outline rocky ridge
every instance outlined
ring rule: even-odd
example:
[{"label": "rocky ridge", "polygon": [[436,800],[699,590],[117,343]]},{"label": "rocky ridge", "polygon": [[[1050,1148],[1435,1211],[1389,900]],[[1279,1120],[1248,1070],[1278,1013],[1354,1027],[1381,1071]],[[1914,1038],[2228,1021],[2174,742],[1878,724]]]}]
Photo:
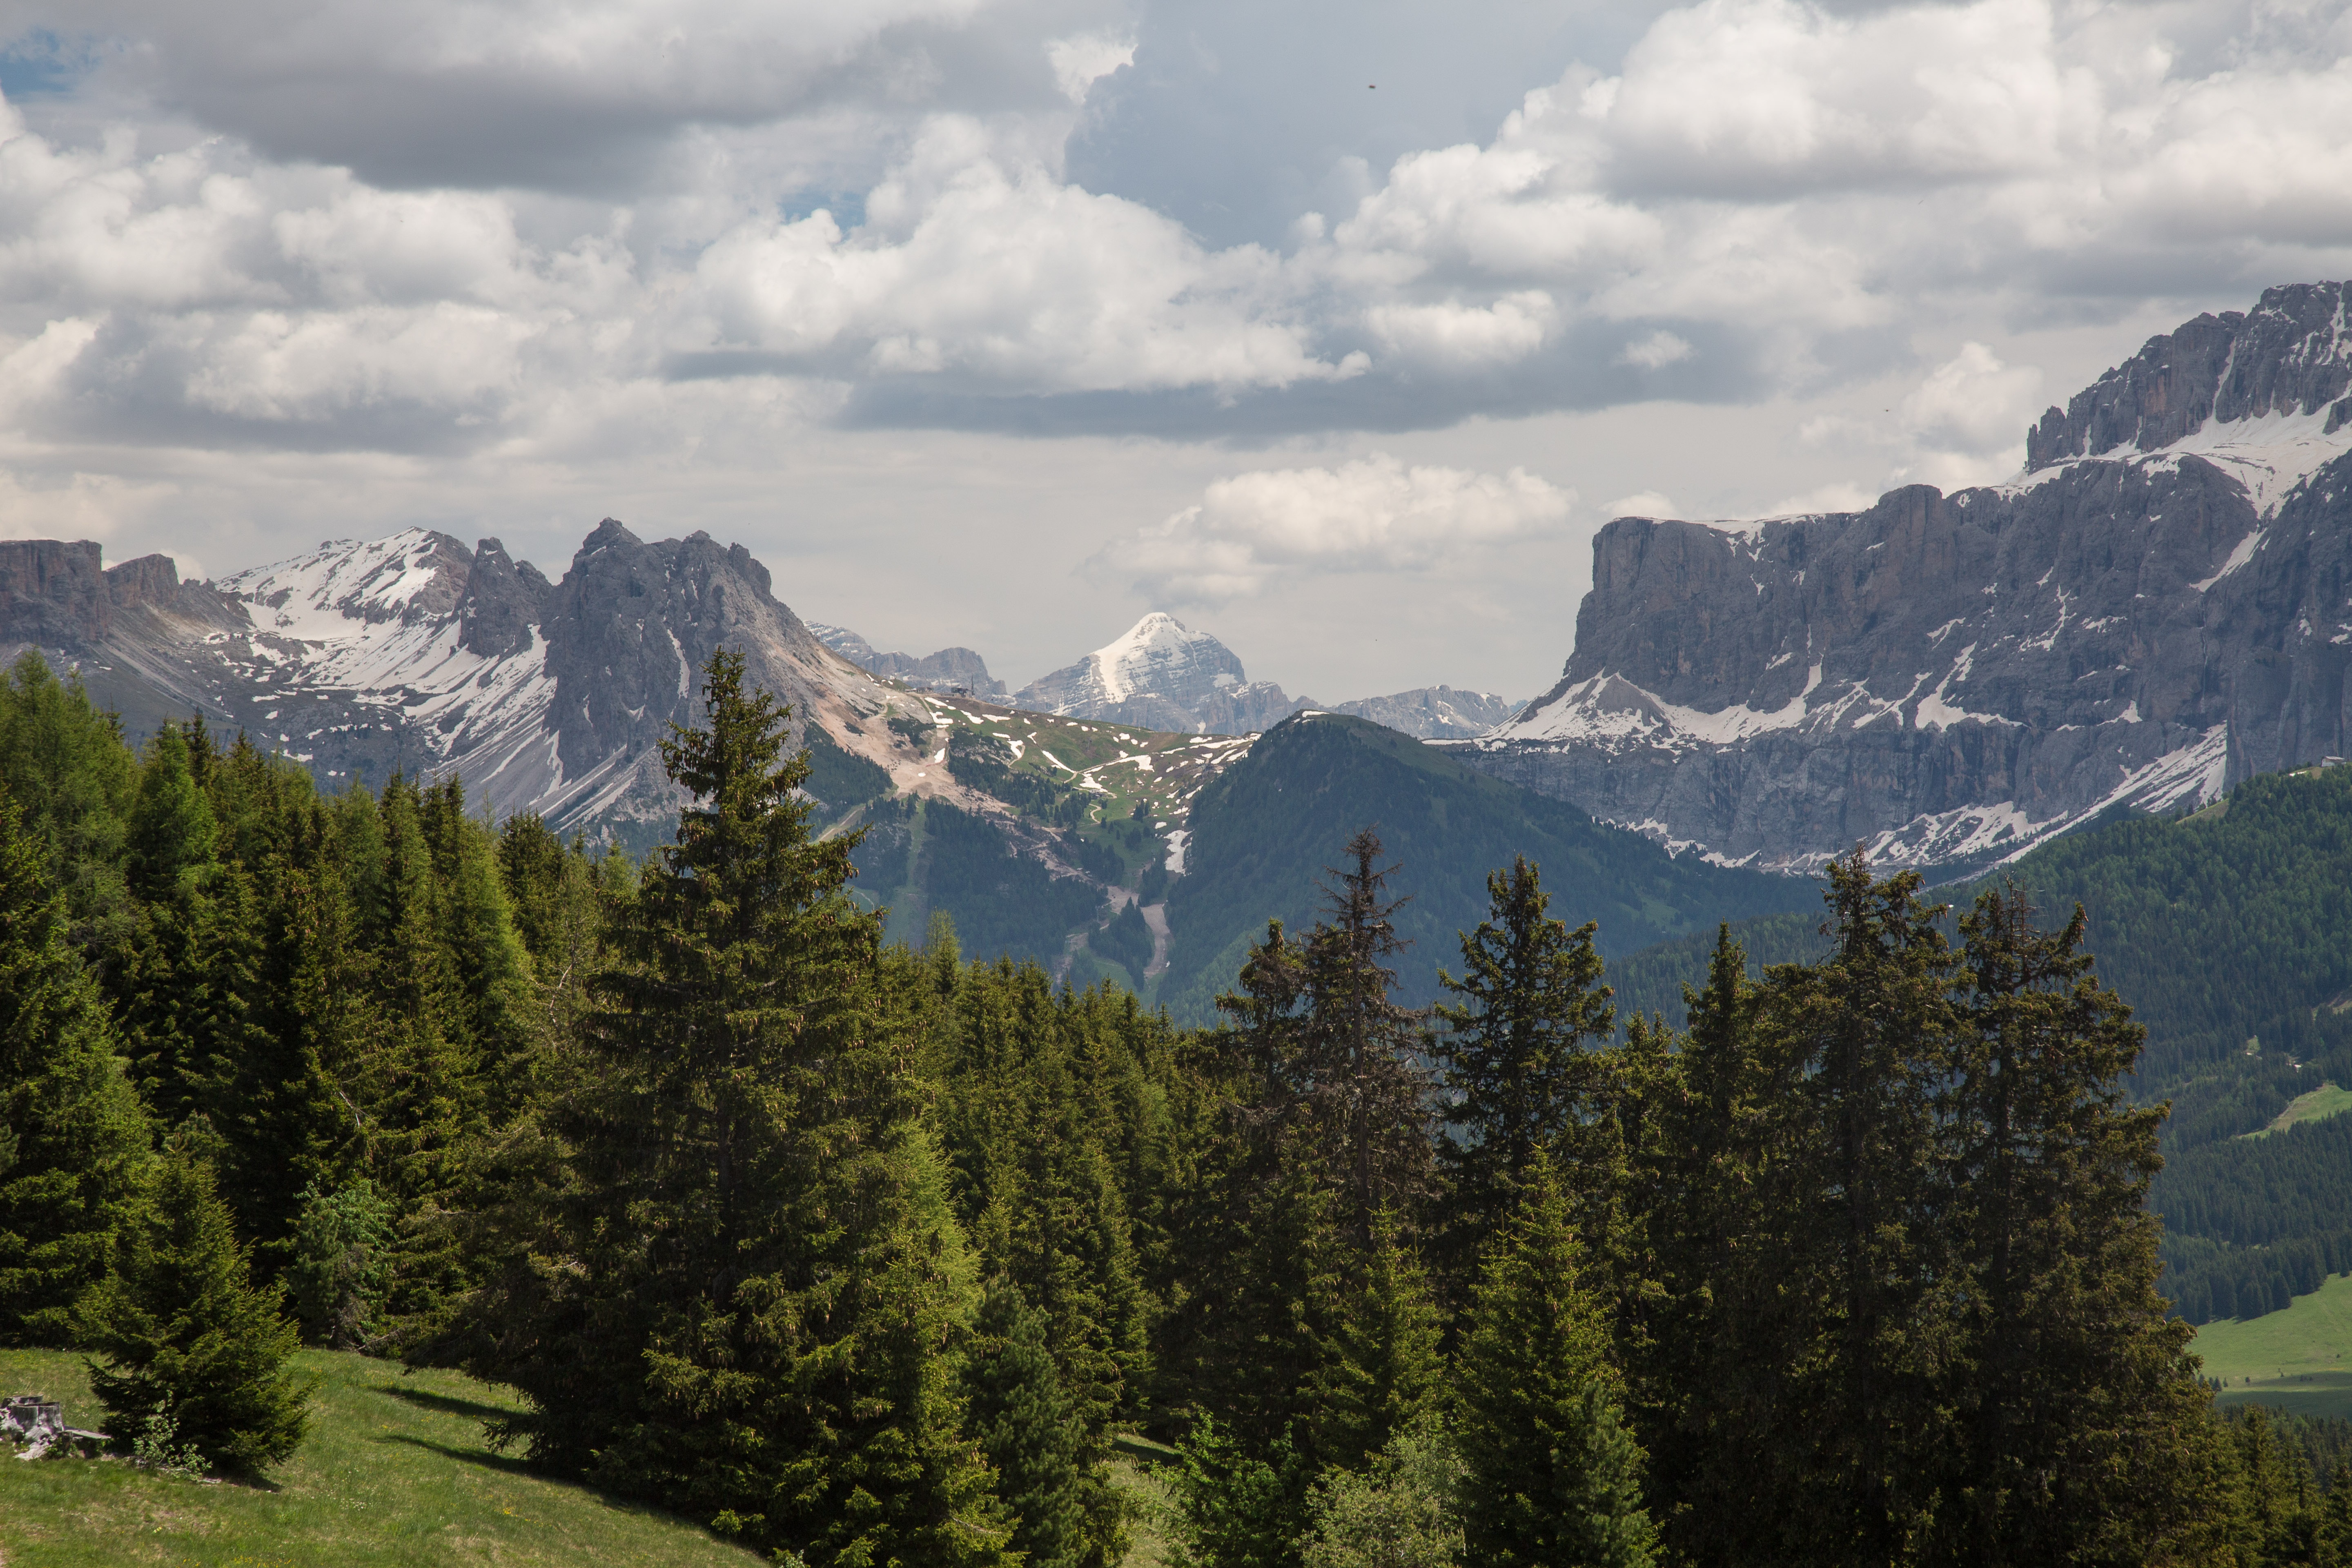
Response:
[{"label": "rocky ridge", "polygon": [[1382,726],[1425,740],[1458,740],[1482,736],[1512,717],[1518,706],[1495,693],[1463,689],[1439,685],[1333,705],[1330,711],[1363,718]]},{"label": "rocky ridge", "polygon": [[865,637],[846,628],[812,621],[807,626],[825,646],[875,675],[919,689],[968,696],[986,700],[1002,700],[1008,689],[988,672],[984,658],[977,651],[962,647],[950,647],[919,658],[898,652],[877,652]]},{"label": "rocky ridge", "polygon": [[1506,725],[1462,748],[1465,762],[1724,862],[1806,870],[1860,843],[1883,864],[1967,864],[1999,858],[2116,807],[2160,812],[2203,803],[2248,775],[2352,755],[2346,678],[2352,653],[2352,326],[2342,283],[2270,289],[2252,312],[2202,316],[2158,339],[2035,426],[2026,471],[2010,483],[1946,494],[1923,485],[1891,491],[1867,510],[1727,523],[1619,518],[1595,537],[1593,579],[1561,680]]},{"label": "rocky ridge", "polygon": [[170,559],[156,555],[101,570],[98,544],[48,541],[0,542],[0,654],[33,649],[79,677],[136,734],[190,712],[305,763],[328,789],[355,776],[377,784],[393,772],[464,778],[471,799],[497,815],[535,810],[562,829],[597,824],[635,837],[673,820],[678,801],[657,752],[671,725],[699,717],[696,671],[719,646],[744,653],[749,678],[791,702],[797,728],[881,769],[893,789],[1003,817],[1007,810],[930,765],[920,744],[886,721],[929,725],[933,710],[827,649],[772,592],[770,572],[740,545],[721,546],[704,533],[649,543],[609,518],[586,537],[560,583],[511,558],[495,538],[470,550],[450,535],[417,528],[375,541],[327,541],[315,551],[209,584],[182,584]]}]

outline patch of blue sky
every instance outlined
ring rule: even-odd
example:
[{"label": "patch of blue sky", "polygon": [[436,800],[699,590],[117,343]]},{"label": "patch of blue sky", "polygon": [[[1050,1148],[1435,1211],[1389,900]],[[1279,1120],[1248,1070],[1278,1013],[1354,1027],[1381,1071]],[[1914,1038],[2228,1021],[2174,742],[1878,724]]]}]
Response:
[{"label": "patch of blue sky", "polygon": [[799,222],[820,209],[829,212],[837,226],[845,233],[856,229],[865,223],[866,199],[866,193],[839,191],[828,192],[810,190],[794,193],[778,204],[779,216],[786,223]]},{"label": "patch of blue sky", "polygon": [[27,33],[0,47],[0,94],[11,100],[67,95],[96,67],[100,51],[100,40],[90,36],[65,37],[43,27]]}]

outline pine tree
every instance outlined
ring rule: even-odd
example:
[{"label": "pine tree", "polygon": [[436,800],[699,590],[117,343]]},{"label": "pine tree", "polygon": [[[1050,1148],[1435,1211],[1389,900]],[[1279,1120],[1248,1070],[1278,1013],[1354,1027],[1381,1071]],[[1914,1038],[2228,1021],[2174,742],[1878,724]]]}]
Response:
[{"label": "pine tree", "polygon": [[177,725],[166,723],[153,740],[132,804],[126,833],[125,858],[131,889],[142,902],[134,935],[112,980],[136,1080],[149,1107],[166,1126],[176,1126],[199,1109],[210,1043],[204,1038],[204,936],[212,913],[207,889],[218,879],[217,831],[211,807],[191,769],[191,750]]},{"label": "pine tree", "polygon": [[[1025,1555],[1028,1568],[1080,1568],[1087,1561],[1089,1481],[1080,1431],[1046,1339],[1045,1320],[1026,1305],[1017,1286],[1001,1281],[989,1289],[976,1324],[977,1342],[970,1378],[971,1431],[997,1474],[997,1495],[1016,1521],[1009,1547]],[[1116,1564],[1123,1552],[1097,1553],[1094,1560]]]},{"label": "pine tree", "polygon": [[1662,1505],[1662,1526],[1677,1556],[1691,1562],[1769,1560],[1753,1528],[1759,1513],[1773,1507],[1787,1455],[1757,1436],[1788,1407],[1790,1381],[1810,1339],[1809,1312],[1784,1288],[1788,1213],[1767,1196],[1782,1189],[1780,1143],[1799,1068],[1789,1052],[1769,1048],[1759,1027],[1760,991],[1747,978],[1745,952],[1720,928],[1705,987],[1685,992],[1688,1030],[1680,1037],[1678,1089],[1664,1110],[1660,1163],[1643,1214],[1655,1254],[1661,1301],[1637,1365],[1629,1406],[1648,1450],[1652,1493]]},{"label": "pine tree", "polygon": [[1355,1468],[1386,1448],[1391,1439],[1433,1412],[1441,1375],[1441,1321],[1421,1259],[1402,1238],[1395,1211],[1384,1207],[1375,1217],[1372,1246],[1357,1268],[1319,1383],[1314,1458],[1321,1464]]},{"label": "pine tree", "polygon": [[[1933,1099],[1950,1062],[1957,1023],[1951,990],[1955,961],[1935,908],[1922,901],[1917,872],[1875,880],[1859,853],[1829,868],[1832,952],[1818,964],[1773,969],[1757,998],[1756,1036],[1780,1094],[1761,1102],[1765,1160],[1754,1174],[1767,1226],[1758,1259],[1780,1303],[1757,1323],[1717,1322],[1750,1359],[1771,1367],[1746,1385],[1772,1402],[1720,1434],[1735,1449],[1719,1455],[1734,1478],[1709,1525],[1751,1544],[1775,1540],[1787,1557],[1824,1565],[1895,1562],[1933,1511],[1936,1468],[1954,1437],[1936,1375],[1950,1353],[1955,1279],[1949,1266],[1950,1229],[1939,1222],[1941,1141]],[[1790,1510],[1788,1496],[1806,1496],[1813,1506]]]},{"label": "pine tree", "polygon": [[131,885],[137,896],[151,903],[173,899],[204,879],[215,865],[218,829],[210,804],[193,774],[188,743],[178,724],[162,724],[151,744],[126,826],[124,849]]},{"label": "pine tree", "polygon": [[1955,1232],[1955,1261],[1969,1281],[1946,1401],[1958,1410],[1966,1436],[1946,1451],[1958,1461],[1943,1483],[1952,1500],[1937,1509],[1940,1560],[1957,1563],[2072,1562],[2118,1548],[2154,1552],[2183,1527],[2180,1477],[2194,1460],[2179,1435],[2193,1431],[2210,1396],[2190,1374],[2188,1325],[2168,1316],[2157,1286],[2159,1221],[2145,1209],[2162,1110],[2130,1107],[2123,1089],[2143,1037],[2119,998],[2098,985],[2081,946],[2086,919],[2079,906],[2060,931],[2041,931],[2023,893],[2013,886],[1983,893],[1964,921],[1962,1025],[1940,1111],[1949,1149],[1940,1223]]},{"label": "pine tree", "polygon": [[1360,1250],[1370,1247],[1373,1217],[1383,1205],[1410,1206],[1428,1192],[1431,1155],[1426,1075],[1419,1064],[1427,1040],[1423,1016],[1393,1001],[1393,959],[1403,950],[1391,917],[1404,900],[1386,898],[1386,882],[1397,868],[1378,866],[1383,848],[1376,831],[1360,829],[1346,846],[1349,867],[1335,870],[1326,891],[1326,916],[1307,939],[1301,972],[1306,1002],[1298,1088],[1308,1123],[1317,1128],[1344,1194],[1341,1222]]},{"label": "pine tree", "polygon": [[1603,1311],[1582,1284],[1564,1193],[1547,1156],[1538,1153],[1522,1180],[1520,1206],[1490,1245],[1458,1366],[1458,1433],[1464,1465],[1463,1510],[1468,1561],[1498,1568],[1559,1568],[1585,1564],[1647,1568],[1654,1532],[1641,1500],[1642,1451],[1618,1420],[1616,1378],[1609,1363]]},{"label": "pine tree", "polygon": [[146,1212],[127,1225],[114,1245],[111,1271],[81,1305],[82,1342],[102,1359],[90,1366],[91,1385],[118,1434],[143,1434],[158,1417],[170,1423],[179,1444],[189,1445],[215,1464],[251,1472],[284,1461],[304,1437],[311,1384],[283,1369],[298,1342],[297,1330],[279,1314],[280,1290],[250,1283],[247,1254],[236,1244],[230,1208],[216,1196],[209,1170],[191,1157],[184,1142],[173,1144],[158,1163]]},{"label": "pine tree", "polygon": [[0,788],[15,797],[20,816],[20,830],[38,846],[38,866],[52,889],[66,900],[69,941],[105,965],[110,965],[132,939],[134,910],[121,866],[124,824],[138,783],[136,760],[122,740],[120,719],[92,703],[77,672],[59,681],[37,650],[27,649],[0,680]]},{"label": "pine tree", "polygon": [[576,1079],[550,1121],[572,1145],[571,1169],[532,1240],[467,1306],[476,1334],[469,1369],[523,1390],[532,1408],[518,1426],[535,1458],[688,1513],[762,1548],[794,1551],[817,1568],[887,1560],[972,1565],[998,1561],[1005,1536],[982,1461],[964,1437],[954,1363],[974,1304],[971,1265],[906,1058],[913,1042],[883,1032],[878,922],[845,898],[849,843],[813,841],[799,790],[808,762],[782,759],[787,716],[767,693],[744,691],[741,657],[720,651],[704,668],[709,729],[678,731],[663,751],[671,775],[691,794],[677,835],[612,917],[612,961],[595,975]]},{"label": "pine tree", "polygon": [[103,1275],[110,1239],[134,1212],[151,1141],[147,1119],[125,1072],[104,998],[68,939],[67,901],[48,886],[41,847],[23,830],[13,798],[0,790],[0,1125],[8,1159],[0,1164],[0,1343],[61,1345],[69,1342],[75,1299]]},{"label": "pine tree", "polygon": [[1596,1098],[1592,1049],[1614,1030],[1614,1015],[1590,921],[1574,931],[1547,914],[1550,896],[1540,888],[1538,869],[1520,857],[1510,870],[1489,873],[1490,917],[1461,939],[1465,974],[1458,980],[1441,969],[1440,985],[1461,1000],[1434,1009],[1445,1028],[1436,1043],[1449,1100],[1440,1114],[1455,1135],[1438,1143],[1439,1157],[1448,1178],[1448,1252],[1470,1265],[1494,1228],[1516,1205],[1517,1185],[1538,1150],[1549,1148]]}]

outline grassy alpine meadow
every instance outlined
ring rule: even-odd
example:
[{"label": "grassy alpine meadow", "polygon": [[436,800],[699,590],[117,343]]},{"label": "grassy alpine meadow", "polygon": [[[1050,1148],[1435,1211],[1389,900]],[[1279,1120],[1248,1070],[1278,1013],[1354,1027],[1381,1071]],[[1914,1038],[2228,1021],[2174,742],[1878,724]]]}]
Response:
[{"label": "grassy alpine meadow", "polygon": [[[485,1446],[481,1422],[513,1406],[506,1393],[450,1372],[405,1373],[396,1364],[348,1353],[306,1351],[295,1365],[319,1379],[310,1436],[297,1455],[261,1483],[208,1482],[142,1470],[121,1461],[0,1461],[0,1563],[6,1568],[421,1568],[429,1564],[642,1564],[648,1568],[721,1568],[758,1560],[678,1519],[534,1474]],[[105,1415],[90,1396],[81,1356],[71,1352],[0,1349],[0,1392],[41,1394],[63,1403],[68,1426],[102,1427]]]},{"label": "grassy alpine meadow", "polygon": [[2203,1374],[2222,1384],[2218,1401],[2224,1405],[2252,1403],[2310,1416],[2352,1416],[2352,1277],[2334,1276],[2315,1293],[2297,1298],[2290,1308],[2251,1320],[2212,1321],[2199,1330],[2191,1348],[2204,1361]]}]

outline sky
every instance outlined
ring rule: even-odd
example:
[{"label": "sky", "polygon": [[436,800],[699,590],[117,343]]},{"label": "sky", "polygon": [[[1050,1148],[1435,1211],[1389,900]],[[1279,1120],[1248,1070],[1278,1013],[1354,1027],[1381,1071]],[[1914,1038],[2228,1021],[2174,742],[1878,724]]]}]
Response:
[{"label": "sky", "polygon": [[164,550],[200,577],[416,524],[504,543],[556,577],[603,516],[654,539],[701,530],[753,550],[795,611],[911,653],[969,645],[1016,686],[1103,644],[1154,607],[1216,634],[1261,678],[1330,702],[1436,682],[1535,696],[1569,655],[1596,529],[1615,514],[1731,518],[1855,507],[1898,483],[1992,483],[2018,470],[2029,422],[2183,319],[2352,270],[2352,3],[1614,3],[1150,0],[0,0],[0,536],[98,539],[112,561]]}]

